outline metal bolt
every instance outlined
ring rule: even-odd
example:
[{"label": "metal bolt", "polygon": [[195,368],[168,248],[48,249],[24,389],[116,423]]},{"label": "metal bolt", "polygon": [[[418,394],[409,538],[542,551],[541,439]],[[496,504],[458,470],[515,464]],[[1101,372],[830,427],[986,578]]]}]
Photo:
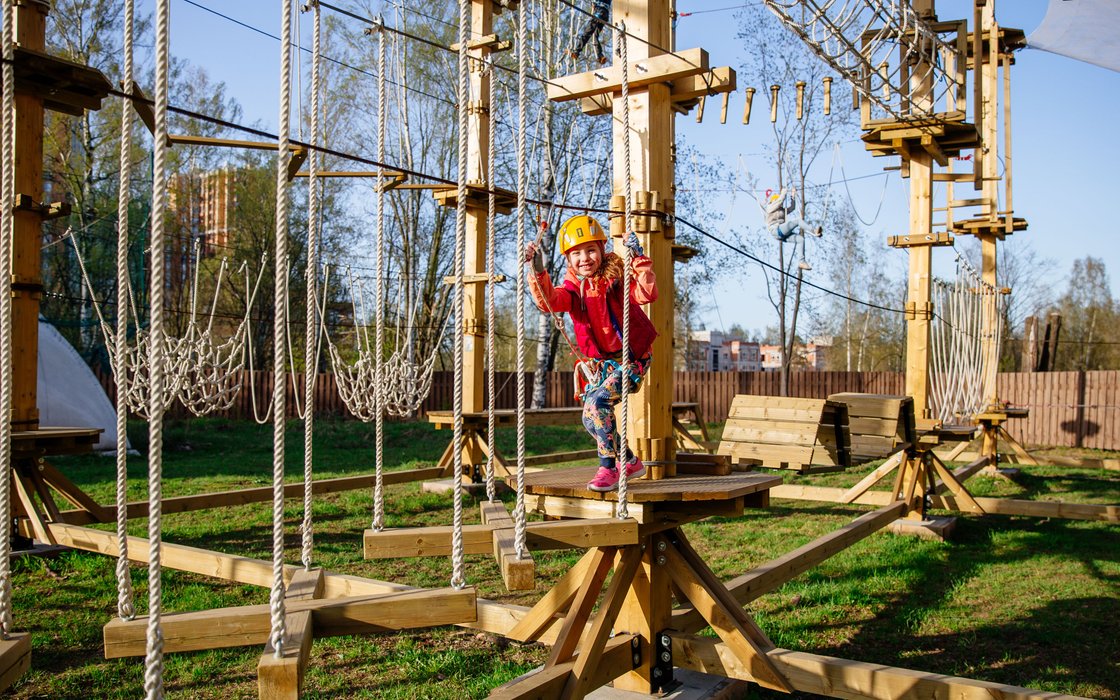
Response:
[{"label": "metal bolt", "polygon": [[665,556],[660,554],[657,558],[657,564],[660,565],[665,565],[667,560]]},{"label": "metal bolt", "polygon": [[652,676],[656,678],[659,678],[662,674],[662,672],[660,668],[655,667],[652,671]]},{"label": "metal bolt", "polygon": [[667,550],[667,543],[663,540],[657,542],[657,550],[663,552]]},{"label": "metal bolt", "polygon": [[667,648],[671,647],[671,638],[667,635],[662,635],[660,638],[661,645]]},{"label": "metal bolt", "polygon": [[663,651],[660,656],[661,661],[665,663],[671,662],[672,658],[671,653],[667,651]]}]

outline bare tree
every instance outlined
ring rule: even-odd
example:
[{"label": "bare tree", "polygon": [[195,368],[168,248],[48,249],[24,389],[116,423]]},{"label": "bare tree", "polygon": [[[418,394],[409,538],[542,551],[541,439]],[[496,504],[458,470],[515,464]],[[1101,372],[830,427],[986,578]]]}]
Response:
[{"label": "bare tree", "polygon": [[[740,73],[743,83],[759,86],[761,94],[767,94],[769,85],[781,85],[775,119],[772,125],[773,140],[767,148],[774,179],[770,187],[776,192],[784,188],[796,190],[800,216],[804,221],[819,222],[825,218],[824,198],[808,180],[809,172],[819,156],[851,128],[852,120],[849,110],[833,108],[831,116],[822,113],[823,79],[828,73],[827,68],[799,40],[762,6],[752,6],[741,11],[739,36],[747,50]],[[801,257],[795,247],[806,243],[803,236],[792,243],[778,241],[772,259],[779,272],[764,270],[768,299],[777,316],[778,344],[782,347],[781,392],[788,395],[790,369],[797,337],[798,321],[802,308],[804,271],[797,264]],[[797,119],[796,84],[803,80],[804,88],[801,119]],[[767,238],[759,235],[754,237],[759,249]]]}]

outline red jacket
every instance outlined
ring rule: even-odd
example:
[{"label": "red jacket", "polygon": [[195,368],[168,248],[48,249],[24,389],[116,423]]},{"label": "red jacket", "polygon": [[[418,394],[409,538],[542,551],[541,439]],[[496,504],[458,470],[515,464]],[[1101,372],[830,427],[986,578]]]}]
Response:
[{"label": "red jacket", "polygon": [[[615,357],[621,354],[622,304],[623,300],[619,280],[610,280],[600,277],[580,280],[570,268],[560,289],[554,286],[546,273],[536,274],[536,284],[529,285],[537,307],[543,311],[557,313],[568,312],[571,316],[578,346],[587,357],[600,359]],[[652,323],[639,306],[655,301],[658,295],[651,260],[646,256],[632,258],[630,274],[630,341],[631,359],[641,359],[648,355],[657,333]]]}]

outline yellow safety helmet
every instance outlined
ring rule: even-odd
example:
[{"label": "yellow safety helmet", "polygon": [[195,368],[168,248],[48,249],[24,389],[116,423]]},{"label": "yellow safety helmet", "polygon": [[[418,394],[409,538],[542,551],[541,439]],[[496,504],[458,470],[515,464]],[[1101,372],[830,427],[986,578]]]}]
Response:
[{"label": "yellow safety helmet", "polygon": [[569,250],[581,244],[593,241],[606,242],[607,236],[601,225],[588,215],[577,215],[570,218],[563,223],[559,231],[560,254],[566,255]]}]

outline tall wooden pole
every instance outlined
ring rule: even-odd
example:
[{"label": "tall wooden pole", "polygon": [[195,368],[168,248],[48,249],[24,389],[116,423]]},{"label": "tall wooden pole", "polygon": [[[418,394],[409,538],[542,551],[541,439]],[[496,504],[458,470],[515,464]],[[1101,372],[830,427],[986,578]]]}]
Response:
[{"label": "tall wooden pole", "polygon": [[[930,382],[929,374],[932,307],[930,281],[931,273],[932,247],[928,245],[916,245],[909,248],[909,267],[906,310],[907,331],[905,391],[913,398],[916,418],[928,420],[931,416],[929,404]],[[910,182],[910,202],[909,235],[914,240],[922,240],[932,233],[932,157],[924,149],[912,149],[909,166]],[[910,108],[916,117],[933,111],[932,90],[928,70],[919,65],[910,70],[913,83],[910,96]],[[934,0],[913,0],[913,7],[922,18],[935,16]]]},{"label": "tall wooden pole", "polygon": [[[674,327],[672,242],[659,232],[647,232],[638,234],[646,253],[652,259],[659,289],[658,300],[643,308],[659,334],[652,348],[653,361],[639,391],[630,399],[628,432],[632,446],[643,460],[666,463],[675,458],[671,411],[673,391],[672,344]],[[675,125],[668,84],[660,83],[629,91],[630,154],[624,151],[622,101],[619,95],[613,102],[613,140],[614,146],[613,191],[616,197],[624,195],[628,186],[632,192],[658,192],[663,199],[671,196],[674,182],[673,150],[675,141]],[[669,0],[614,0],[612,22],[624,22],[628,36],[627,50],[630,63],[661,54],[672,45],[673,36]],[[630,160],[631,181],[623,181],[626,158]]]},{"label": "tall wooden pole", "polygon": [[[653,360],[640,391],[630,399],[628,436],[642,460],[666,463],[676,458],[671,418],[673,388],[672,347],[674,324],[672,242],[659,232],[638,234],[647,255],[652,259],[659,289],[658,299],[644,309],[659,334],[653,346]],[[674,114],[671,107],[670,86],[662,82],[629,92],[630,153],[624,151],[622,101],[617,93],[613,103],[614,147],[613,192],[616,198],[625,194],[628,186],[632,192],[657,192],[665,199],[672,191],[674,179],[673,149],[675,141]],[[621,629],[641,635],[645,640],[654,640],[657,634],[669,626],[671,611],[670,580],[654,547],[645,551],[641,567],[627,595],[618,623]],[[612,22],[625,22],[628,58],[631,63],[663,53],[673,45],[670,0],[614,0]],[[646,645],[639,667],[616,680],[615,688],[649,693],[654,670],[653,652]],[[631,181],[624,182],[625,160],[630,159]]]},{"label": "tall wooden pole", "polygon": [[[982,34],[986,50],[982,55],[974,57],[975,79],[983,82],[982,103],[976,107],[982,111],[981,162],[983,179],[982,190],[989,226],[977,234],[980,241],[982,265],[981,274],[983,282],[991,288],[997,288],[997,233],[1000,229],[999,204],[999,165],[998,100],[999,28],[995,21],[994,10],[995,0],[987,0],[981,11],[981,26],[973,29]],[[997,326],[1001,321],[998,312],[998,297],[994,294],[983,294],[981,352],[984,371],[982,381],[983,396],[990,409],[999,404],[996,388],[999,354],[997,339]]]},{"label": "tall wooden pole", "polygon": [[[12,274],[13,408],[11,419],[14,430],[37,430],[39,425],[37,401],[38,317],[42,289],[41,264],[42,226],[43,219],[39,205],[44,200],[43,181],[43,143],[44,109],[42,96],[17,90],[15,97],[15,195],[33,206],[17,206],[14,213],[13,270]],[[17,41],[21,47],[45,52],[45,30],[49,4],[41,0],[25,0],[16,4],[15,25]]]}]

